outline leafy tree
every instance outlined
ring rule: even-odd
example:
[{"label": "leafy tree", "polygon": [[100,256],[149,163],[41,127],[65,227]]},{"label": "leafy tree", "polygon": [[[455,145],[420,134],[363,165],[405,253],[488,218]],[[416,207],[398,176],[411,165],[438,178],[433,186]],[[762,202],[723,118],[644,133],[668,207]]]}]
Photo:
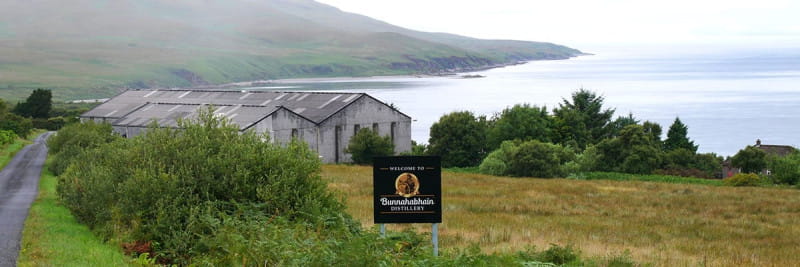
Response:
[{"label": "leafy tree", "polygon": [[518,105],[503,110],[493,121],[488,131],[487,136],[489,144],[489,148],[492,149],[499,147],[502,142],[508,140],[518,140],[525,141],[530,140],[549,141],[550,131],[552,122],[545,107],[532,106],[528,104]]},{"label": "leafy tree", "polygon": [[18,115],[26,117],[39,118],[48,118],[50,114],[52,107],[52,95],[51,90],[47,89],[36,89],[30,95],[25,102],[19,103],[16,105],[13,112]]},{"label": "leafy tree", "polygon": [[628,125],[620,131],[619,137],[604,140],[596,145],[598,155],[597,162],[599,163],[597,167],[599,171],[608,171],[645,174],[650,173],[661,166],[663,158],[663,153],[651,139],[650,135],[645,133],[644,128],[640,125]]},{"label": "leafy tree", "polygon": [[681,122],[679,118],[676,117],[675,121],[673,123],[670,127],[667,134],[667,138],[664,142],[664,150],[669,151],[682,148],[691,151],[692,153],[696,153],[698,146],[692,141],[687,137],[688,127]]},{"label": "leafy tree", "polygon": [[573,93],[571,100],[563,99],[558,108],[553,109],[555,125],[555,130],[553,134],[553,140],[563,144],[573,139],[581,150],[590,144],[596,144],[608,136],[608,125],[614,113],[614,109],[603,109],[602,105],[604,100],[603,96],[597,96],[594,92],[584,89],[580,89]]},{"label": "leafy tree", "polygon": [[767,167],[767,157],[766,152],[756,147],[752,146],[748,146],[743,149],[738,151],[731,159],[732,165],[736,167],[741,168],[743,173],[759,173]]},{"label": "leafy tree", "polygon": [[345,151],[346,153],[350,153],[353,163],[365,165],[372,164],[373,160],[373,157],[380,156],[389,156],[394,154],[394,146],[392,142],[391,137],[387,136],[382,137],[368,128],[361,128],[350,140],[349,144]]},{"label": "leafy tree", "polygon": [[479,164],[486,153],[486,138],[487,124],[484,117],[475,117],[470,111],[460,111],[444,115],[439,120],[431,126],[429,144],[427,154],[442,156],[442,167],[462,167],[475,166]]}]

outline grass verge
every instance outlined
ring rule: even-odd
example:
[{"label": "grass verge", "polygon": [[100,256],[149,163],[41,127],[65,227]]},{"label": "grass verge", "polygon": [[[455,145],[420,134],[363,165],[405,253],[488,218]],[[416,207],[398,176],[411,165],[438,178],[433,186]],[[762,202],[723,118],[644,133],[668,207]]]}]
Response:
[{"label": "grass verge", "polygon": [[[800,261],[800,255],[795,251],[800,244],[800,194],[794,189],[716,186],[635,181],[512,178],[445,171],[442,178],[443,200],[443,223],[439,227],[441,249],[464,248],[476,244],[485,252],[509,253],[526,247],[547,248],[549,244],[572,245],[588,258],[604,257],[629,250],[632,261],[660,266],[793,266]],[[324,165],[322,174],[330,183],[330,187],[345,196],[348,212],[368,227],[373,227],[372,192],[372,167]],[[430,224],[395,225],[388,225],[388,230],[399,231],[409,228],[421,233],[430,232]]]},{"label": "grass verge", "polygon": [[14,143],[8,144],[4,146],[0,150],[0,169],[4,168],[11,160],[15,155],[15,154],[21,150],[27,145],[33,143],[33,140],[41,134],[47,131],[43,130],[40,130],[36,129],[26,139],[18,138]]},{"label": "grass verge", "polygon": [[68,209],[58,203],[56,191],[57,178],[47,170],[47,163],[43,169],[39,187],[39,195],[31,207],[23,232],[21,250],[18,261],[18,266],[131,266],[129,258],[125,256],[119,248],[104,243],[92,234],[88,227],[77,222]]}]

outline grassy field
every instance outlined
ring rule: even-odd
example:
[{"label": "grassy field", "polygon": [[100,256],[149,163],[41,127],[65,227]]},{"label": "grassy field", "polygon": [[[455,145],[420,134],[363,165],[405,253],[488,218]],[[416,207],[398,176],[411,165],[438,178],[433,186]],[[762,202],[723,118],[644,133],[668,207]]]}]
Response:
[{"label": "grassy field", "polygon": [[24,228],[20,255],[18,261],[18,266],[131,266],[129,257],[124,256],[119,248],[102,242],[84,225],[78,223],[68,210],[58,203],[56,192],[57,179],[44,167],[39,187],[39,194],[31,208]]},{"label": "grassy field", "polygon": [[[742,188],[689,184],[674,184],[638,181],[508,178],[444,171],[443,176],[443,203],[444,221],[440,228],[441,248],[464,247],[477,243],[485,252],[507,252],[521,250],[530,245],[545,249],[550,243],[575,245],[585,256],[603,256],[629,250],[634,261],[662,266],[790,266],[800,262],[800,254],[796,253],[800,242],[800,191],[789,189],[759,188]],[[372,226],[372,169],[368,167],[328,165],[323,167],[323,177],[330,181],[330,187],[341,193],[346,199],[349,212],[367,226]],[[412,225],[388,225],[389,230],[401,230],[412,226],[420,232],[430,232],[430,224]]]}]

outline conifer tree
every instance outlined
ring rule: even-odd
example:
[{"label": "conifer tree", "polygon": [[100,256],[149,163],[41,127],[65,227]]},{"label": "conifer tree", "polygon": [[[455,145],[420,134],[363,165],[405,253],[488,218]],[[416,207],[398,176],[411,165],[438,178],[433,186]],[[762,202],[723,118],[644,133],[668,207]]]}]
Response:
[{"label": "conifer tree", "polygon": [[686,149],[692,152],[692,153],[696,153],[698,146],[692,141],[687,137],[688,127],[682,123],[680,119],[676,117],[675,121],[670,127],[667,134],[667,138],[664,142],[664,151],[670,151],[682,148]]}]

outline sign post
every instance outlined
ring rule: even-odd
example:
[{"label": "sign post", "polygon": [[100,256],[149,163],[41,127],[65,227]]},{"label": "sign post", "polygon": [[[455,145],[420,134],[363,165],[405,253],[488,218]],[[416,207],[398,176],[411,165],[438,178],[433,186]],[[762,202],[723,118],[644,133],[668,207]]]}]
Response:
[{"label": "sign post", "polygon": [[438,224],[442,222],[441,189],[441,172],[440,157],[426,156],[401,156],[397,157],[374,157],[373,173],[374,213],[374,223],[381,224],[381,234],[385,235],[385,223],[432,223],[432,239],[434,256],[438,256]]}]

